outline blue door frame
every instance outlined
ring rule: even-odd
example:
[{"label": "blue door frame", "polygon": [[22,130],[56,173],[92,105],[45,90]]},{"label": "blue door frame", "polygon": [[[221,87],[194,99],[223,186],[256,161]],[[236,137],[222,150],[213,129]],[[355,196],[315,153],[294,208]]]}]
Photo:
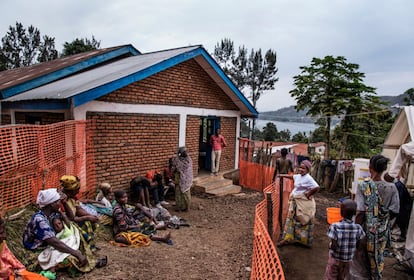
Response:
[{"label": "blue door frame", "polygon": [[220,128],[220,118],[215,116],[209,116],[207,117],[201,117],[200,124],[200,140],[199,144],[200,148],[199,155],[199,169],[211,170],[211,152],[212,148],[210,144],[210,138],[212,134],[214,134],[217,128]]}]

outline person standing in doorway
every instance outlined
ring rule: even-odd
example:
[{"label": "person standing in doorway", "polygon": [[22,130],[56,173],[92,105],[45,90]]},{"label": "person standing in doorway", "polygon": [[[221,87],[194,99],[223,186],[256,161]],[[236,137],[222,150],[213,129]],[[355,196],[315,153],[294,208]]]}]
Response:
[{"label": "person standing in doorway", "polygon": [[215,134],[211,135],[210,140],[210,144],[212,148],[211,157],[211,175],[213,175],[218,176],[220,161],[222,149],[227,146],[226,140],[225,139],[221,134],[221,129],[217,127]]}]

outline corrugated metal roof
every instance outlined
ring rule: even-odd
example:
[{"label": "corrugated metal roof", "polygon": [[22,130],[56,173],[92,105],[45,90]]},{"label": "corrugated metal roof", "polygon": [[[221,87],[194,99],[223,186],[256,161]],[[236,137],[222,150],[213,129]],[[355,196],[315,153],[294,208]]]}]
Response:
[{"label": "corrugated metal roof", "polygon": [[112,82],[148,68],[157,64],[165,60],[198,48],[200,46],[194,46],[183,48],[170,50],[151,53],[125,58],[88,71],[83,72],[61,80],[42,86],[11,97],[4,99],[4,101],[9,102],[31,100],[54,99],[66,99],[87,91]]},{"label": "corrugated metal roof", "polygon": [[50,82],[94,66],[97,64],[105,62],[118,57],[122,57],[140,54],[141,53],[131,45],[123,45],[119,46],[95,50],[94,50],[65,57],[41,63],[35,64],[30,66],[13,69],[0,72],[0,90],[3,98],[6,98],[32,88],[43,85]]},{"label": "corrugated metal roof", "polygon": [[258,113],[247,99],[228,78],[210,55],[200,46],[185,47],[143,54],[121,59],[105,64],[99,66],[47,84],[3,99],[4,102],[20,102],[36,100],[60,100],[72,98],[72,103],[75,107],[100,97],[132,83],[143,79],[189,59],[195,59],[199,64],[233,101],[240,110],[243,116],[252,117],[257,117]]}]

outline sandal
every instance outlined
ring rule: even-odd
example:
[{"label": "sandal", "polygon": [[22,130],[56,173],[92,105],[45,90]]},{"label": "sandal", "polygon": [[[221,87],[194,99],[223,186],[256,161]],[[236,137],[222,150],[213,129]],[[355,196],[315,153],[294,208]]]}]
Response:
[{"label": "sandal", "polygon": [[181,226],[191,226],[189,224],[185,219],[181,218],[180,217],[179,224]]},{"label": "sandal", "polygon": [[39,274],[43,276],[48,279],[53,280],[57,279],[56,278],[56,273],[51,271],[45,270],[47,271],[41,271]]},{"label": "sandal", "polygon": [[98,259],[97,263],[95,267],[97,268],[101,268],[107,265],[107,256],[104,257],[99,259]]}]

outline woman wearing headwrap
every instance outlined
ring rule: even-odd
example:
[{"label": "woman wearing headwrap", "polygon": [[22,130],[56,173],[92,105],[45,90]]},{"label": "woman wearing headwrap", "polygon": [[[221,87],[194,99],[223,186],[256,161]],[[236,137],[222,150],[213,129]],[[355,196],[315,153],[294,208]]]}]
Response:
[{"label": "woman wearing headwrap", "polygon": [[290,178],[294,180],[294,188],[291,193],[289,199],[289,208],[287,218],[284,227],[281,241],[279,242],[278,246],[294,243],[299,243],[311,247],[313,239],[312,235],[314,224],[313,226],[313,221],[316,211],[316,204],[313,195],[319,190],[319,186],[309,173],[311,168],[311,162],[307,160],[303,160],[300,165],[298,170],[299,174],[291,175],[280,174],[279,177]]},{"label": "woman wearing headwrap", "polygon": [[177,211],[188,211],[190,206],[191,198],[191,189],[193,181],[193,165],[192,160],[188,154],[186,147],[180,147],[178,150],[178,156],[172,159],[172,168],[175,173],[175,196]]},{"label": "woman wearing headwrap", "polygon": [[37,259],[42,250],[49,246],[53,247],[54,249],[66,254],[62,261],[58,262],[58,267],[73,267],[80,271],[85,272],[91,271],[96,266],[96,260],[92,254],[85,251],[81,245],[78,249],[74,249],[68,246],[56,237],[56,233],[53,228],[50,221],[52,217],[62,215],[60,211],[61,196],[55,188],[48,189],[39,191],[37,198],[37,203],[41,209],[36,212],[26,226],[23,235],[23,244],[25,248],[29,250],[24,259],[28,270],[33,270],[37,269]]},{"label": "woman wearing headwrap", "polygon": [[80,189],[80,185],[79,178],[75,176],[69,175],[65,175],[61,177],[60,181],[63,193],[68,197],[64,200],[67,204],[64,204],[66,214],[70,220],[78,224],[81,230],[81,232],[87,242],[91,245],[91,249],[94,250],[95,249],[94,240],[94,232],[97,226],[99,219],[97,215],[92,215],[85,210],[81,205],[81,203],[78,199],[77,195],[79,194]]}]

